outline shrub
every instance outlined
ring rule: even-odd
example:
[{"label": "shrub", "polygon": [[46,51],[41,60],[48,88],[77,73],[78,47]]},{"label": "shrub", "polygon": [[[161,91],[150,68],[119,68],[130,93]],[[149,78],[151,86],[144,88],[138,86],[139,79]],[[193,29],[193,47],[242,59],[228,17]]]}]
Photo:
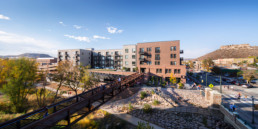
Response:
[{"label": "shrub", "polygon": [[154,90],[152,90],[151,93],[152,95],[155,94]]},{"label": "shrub", "polygon": [[146,97],[147,97],[147,93],[144,91],[140,92],[141,95],[140,98],[143,99]]},{"label": "shrub", "polygon": [[147,104],[144,104],[144,105],[143,109],[144,113],[151,113],[152,112],[152,108],[151,105]]},{"label": "shrub", "polygon": [[157,100],[154,100],[153,102],[154,103],[152,104],[156,106],[160,104],[161,103]]},{"label": "shrub", "polygon": [[129,104],[129,108],[128,106],[129,111],[132,111],[133,109],[133,107],[130,101]]},{"label": "shrub", "polygon": [[154,129],[154,127],[150,126],[149,123],[145,124],[144,122],[138,122],[137,129]]},{"label": "shrub", "polygon": [[183,89],[184,85],[183,83],[178,83],[179,89]]},{"label": "shrub", "polygon": [[166,83],[162,83],[162,87],[165,87],[166,85]]}]

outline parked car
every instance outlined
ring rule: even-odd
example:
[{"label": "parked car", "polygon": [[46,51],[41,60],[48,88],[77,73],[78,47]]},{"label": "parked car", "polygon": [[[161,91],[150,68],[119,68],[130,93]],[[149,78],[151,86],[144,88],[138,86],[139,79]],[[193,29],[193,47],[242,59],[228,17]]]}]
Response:
[{"label": "parked car", "polygon": [[218,83],[220,82],[220,79],[216,78],[214,81]]},{"label": "parked car", "polygon": [[256,84],[258,84],[258,79],[253,79],[255,80],[251,80],[251,83]]},{"label": "parked car", "polygon": [[242,87],[247,88],[252,88],[253,86],[249,84],[245,84],[243,85],[242,86]]}]

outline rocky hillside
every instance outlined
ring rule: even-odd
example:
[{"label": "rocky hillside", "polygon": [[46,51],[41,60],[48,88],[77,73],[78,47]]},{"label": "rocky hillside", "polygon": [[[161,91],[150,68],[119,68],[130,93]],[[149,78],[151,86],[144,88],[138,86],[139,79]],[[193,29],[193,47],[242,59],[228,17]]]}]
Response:
[{"label": "rocky hillside", "polygon": [[33,53],[23,53],[25,54],[16,55],[12,55],[0,56],[0,58],[14,58],[21,57],[36,58],[48,58],[52,57],[47,54]]},{"label": "rocky hillside", "polygon": [[221,46],[220,49],[218,49],[205,55],[198,58],[197,59],[197,60],[201,60],[210,58],[214,60],[216,59],[229,58],[246,58],[250,56],[258,56],[258,46],[251,46],[248,44],[242,44],[238,45],[231,45]]}]

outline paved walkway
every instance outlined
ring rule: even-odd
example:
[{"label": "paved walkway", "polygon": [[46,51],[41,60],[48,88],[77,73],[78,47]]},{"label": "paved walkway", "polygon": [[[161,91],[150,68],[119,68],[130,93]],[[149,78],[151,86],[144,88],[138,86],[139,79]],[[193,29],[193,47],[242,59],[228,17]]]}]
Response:
[{"label": "paved walkway", "polygon": [[[149,123],[145,121],[140,119],[128,114],[124,113],[117,113],[115,112],[111,109],[101,108],[104,106],[102,106],[99,108],[110,113],[118,117],[119,117],[119,118],[131,123],[136,126],[137,126],[139,121],[140,122]],[[153,129],[163,129],[163,128],[151,123],[148,124],[153,127],[155,128]]]}]

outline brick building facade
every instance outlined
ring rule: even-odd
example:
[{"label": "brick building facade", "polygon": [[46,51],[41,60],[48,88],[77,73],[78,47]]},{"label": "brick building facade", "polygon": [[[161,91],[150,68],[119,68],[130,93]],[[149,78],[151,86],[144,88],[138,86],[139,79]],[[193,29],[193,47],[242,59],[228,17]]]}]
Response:
[{"label": "brick building facade", "polygon": [[183,58],[180,58],[180,54],[184,53],[183,52],[180,48],[180,43],[179,39],[174,41],[166,41],[156,42],[138,43],[136,48],[137,54],[137,62],[138,72],[145,73],[146,73],[148,77],[153,76],[155,76],[163,79],[164,80],[168,81],[171,74],[172,73],[174,77],[176,77],[178,82],[180,81],[185,82],[186,70],[186,69],[185,65],[182,65],[182,62]]}]

